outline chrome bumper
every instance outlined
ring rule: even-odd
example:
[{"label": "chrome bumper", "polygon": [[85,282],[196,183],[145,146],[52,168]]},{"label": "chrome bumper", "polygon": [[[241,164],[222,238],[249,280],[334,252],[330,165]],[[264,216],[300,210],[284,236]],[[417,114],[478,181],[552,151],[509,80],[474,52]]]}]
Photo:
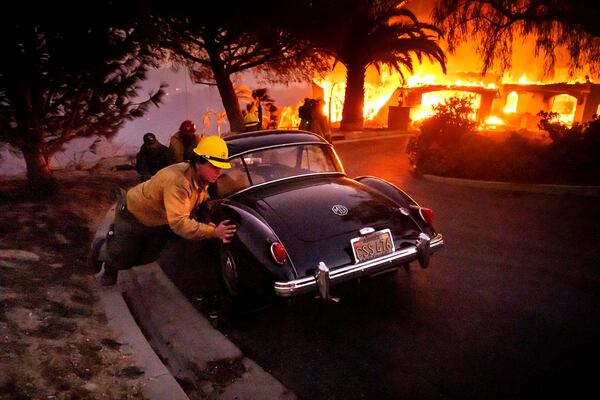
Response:
[{"label": "chrome bumper", "polygon": [[[360,263],[354,264],[328,271],[330,284],[334,284],[367,275],[371,275],[389,269],[398,264],[402,264],[419,259],[419,254],[417,246],[410,246],[399,250],[384,257]],[[275,282],[275,294],[282,297],[289,297],[317,290],[317,279],[313,276],[303,278],[285,282]],[[429,241],[429,255],[443,247],[443,236],[438,234]]]}]

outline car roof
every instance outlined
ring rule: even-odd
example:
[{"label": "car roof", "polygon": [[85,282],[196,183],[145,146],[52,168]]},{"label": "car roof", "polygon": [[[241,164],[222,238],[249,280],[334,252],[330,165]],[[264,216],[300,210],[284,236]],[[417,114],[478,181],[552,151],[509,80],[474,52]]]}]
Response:
[{"label": "car roof", "polygon": [[294,130],[264,130],[238,134],[233,134],[222,138],[226,141],[229,151],[230,157],[256,149],[273,146],[298,143],[321,143],[328,144],[327,140],[316,134],[304,131]]}]

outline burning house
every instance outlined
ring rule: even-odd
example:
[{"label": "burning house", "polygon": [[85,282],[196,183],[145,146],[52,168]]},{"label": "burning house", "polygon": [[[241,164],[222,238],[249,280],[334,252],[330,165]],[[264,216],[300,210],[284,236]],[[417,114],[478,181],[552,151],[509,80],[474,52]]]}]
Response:
[{"label": "burning house", "polygon": [[[364,110],[365,127],[400,129],[404,130],[417,127],[419,122],[433,113],[433,107],[451,97],[471,97],[476,112],[472,117],[481,122],[485,129],[519,129],[536,130],[540,111],[557,113],[561,122],[569,125],[590,120],[594,114],[600,114],[600,76],[592,76],[584,70],[574,77],[569,71],[567,60],[561,49],[556,50],[556,65],[550,77],[545,67],[545,60],[536,54],[534,37],[522,37],[515,40],[511,69],[502,73],[491,73],[481,76],[481,60],[476,52],[474,43],[466,43],[460,46],[455,54],[448,54],[447,74],[443,74],[441,68],[425,61],[422,65],[415,60],[413,72],[405,71],[403,78],[395,71],[383,68],[378,71],[370,66],[365,77]],[[334,126],[342,119],[346,74],[344,67],[338,64],[328,76],[315,79],[316,89],[313,95],[324,98],[325,103],[324,111]],[[427,21],[434,1],[429,0],[409,1],[409,8],[423,21]]]},{"label": "burning house", "polygon": [[[487,80],[482,80],[478,73],[451,73],[447,75],[419,74],[410,76],[404,85],[399,75],[383,68],[380,74],[368,73],[365,88],[365,102],[364,107],[365,127],[384,128],[403,130],[411,129],[417,126],[419,121],[433,114],[433,107],[452,97],[471,97],[476,111],[474,119],[483,123],[484,128],[492,129],[502,127],[513,129],[536,130],[539,118],[536,114],[541,110],[558,113],[561,121],[567,125],[592,119],[594,114],[600,114],[600,83],[595,83],[587,76],[582,79],[557,82],[551,80],[532,82],[528,81],[524,73],[517,81],[488,74]],[[325,78],[315,80],[316,85],[313,91],[315,97],[322,97],[325,101],[324,113],[329,116],[334,126],[341,120],[345,85],[343,72],[335,71]]]},{"label": "burning house", "polygon": [[[589,80],[584,81],[549,83],[540,82],[532,83],[523,79],[518,83],[509,82],[498,84],[469,84],[459,83],[443,85],[437,84],[425,84],[401,87],[397,109],[408,109],[405,113],[398,112],[390,114],[395,118],[388,118],[388,124],[395,128],[408,129],[410,123],[417,121],[430,115],[433,106],[450,97],[472,97],[477,112],[474,118],[490,127],[506,125],[512,128],[535,130],[539,119],[536,115],[540,110],[558,113],[560,121],[568,125],[589,120],[599,112],[600,96],[600,85]],[[405,120],[408,114],[410,120]]]}]

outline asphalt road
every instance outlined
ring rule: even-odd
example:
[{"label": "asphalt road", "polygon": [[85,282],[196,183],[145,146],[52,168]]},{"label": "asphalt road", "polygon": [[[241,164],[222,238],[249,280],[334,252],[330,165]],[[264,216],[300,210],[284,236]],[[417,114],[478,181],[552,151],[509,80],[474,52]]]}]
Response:
[{"label": "asphalt road", "polygon": [[414,179],[409,173],[404,148],[407,138],[389,138],[335,144],[349,176],[378,175],[402,187],[420,204],[434,209],[437,229],[445,235],[445,247],[435,255],[429,268],[423,270],[415,263],[411,269],[334,287],[332,293],[342,299],[339,303],[324,303],[307,296],[288,303],[282,302],[254,313],[230,317],[218,327],[249,356],[303,399],[500,399],[555,396],[581,397],[588,391],[597,392],[600,327],[600,203],[597,199],[567,195],[550,195],[518,193],[463,187]]}]

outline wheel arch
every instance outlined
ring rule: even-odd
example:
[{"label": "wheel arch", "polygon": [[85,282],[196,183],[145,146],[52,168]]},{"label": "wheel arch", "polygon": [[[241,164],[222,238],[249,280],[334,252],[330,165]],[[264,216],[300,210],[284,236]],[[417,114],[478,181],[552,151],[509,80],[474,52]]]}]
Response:
[{"label": "wheel arch", "polygon": [[228,200],[224,200],[216,203],[211,210],[211,221],[216,224],[223,220],[229,219],[233,223],[237,224],[237,229],[236,234],[231,243],[226,245],[233,254],[243,254],[245,259],[249,261],[251,265],[244,266],[243,268],[260,268],[265,269],[270,272],[274,280],[288,279],[294,279],[296,274],[291,260],[289,254],[284,264],[277,264],[273,259],[270,252],[270,245],[275,242],[281,242],[277,235],[270,226],[266,220],[255,211],[248,206]]}]

